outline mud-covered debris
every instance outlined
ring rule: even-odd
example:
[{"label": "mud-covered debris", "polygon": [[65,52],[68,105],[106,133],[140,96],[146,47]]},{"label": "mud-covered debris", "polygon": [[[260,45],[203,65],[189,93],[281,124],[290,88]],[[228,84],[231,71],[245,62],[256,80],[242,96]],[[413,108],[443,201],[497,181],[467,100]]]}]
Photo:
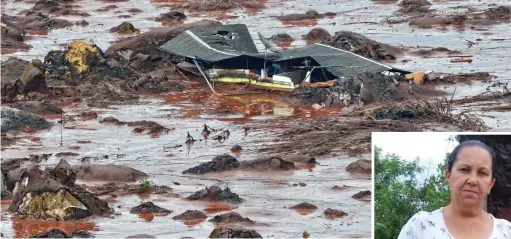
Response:
[{"label": "mud-covered debris", "polygon": [[206,219],[208,216],[204,213],[200,211],[196,210],[188,210],[183,213],[173,217],[172,219],[175,220],[193,220]]},{"label": "mud-covered debris", "polygon": [[30,127],[31,129],[38,130],[46,129],[50,128],[52,124],[46,120],[34,114],[24,111],[4,106],[1,106],[1,115],[2,121],[1,128],[1,132],[16,130],[20,130],[25,127]]},{"label": "mud-covered debris", "polygon": [[50,115],[61,114],[65,112],[60,108],[54,104],[48,101],[44,100],[45,101],[20,101],[13,103],[10,107],[14,108],[35,114],[42,115]]},{"label": "mud-covered debris", "polygon": [[329,12],[323,14],[319,14],[316,10],[309,10],[304,14],[291,14],[279,16],[276,18],[281,21],[297,21],[308,20],[319,19],[323,18],[327,16],[334,16],[337,14]]},{"label": "mud-covered debris", "polygon": [[327,37],[330,37],[331,35],[329,32],[322,28],[314,28],[308,32],[304,37],[304,40],[311,42],[317,42]]},{"label": "mud-covered debris", "polygon": [[[24,88],[23,82],[20,79],[23,74],[25,69],[29,64],[29,62],[14,57],[10,57],[1,63],[1,69],[2,67],[1,76],[1,87],[2,85],[1,96],[2,102],[13,102],[17,95],[22,94],[28,90]],[[2,50],[7,49],[4,46],[4,41],[7,41],[5,36],[3,32],[5,27],[2,27]]]},{"label": "mud-covered debris", "polygon": [[196,141],[190,134],[188,131],[187,134],[185,142],[187,145],[192,144]]},{"label": "mud-covered debris", "polygon": [[29,238],[70,238],[72,237],[68,235],[63,231],[59,229],[52,229],[52,230],[35,235],[34,235]]},{"label": "mud-covered debris", "polygon": [[500,6],[491,8],[485,10],[482,14],[485,18],[495,20],[510,20],[511,18],[511,6]]},{"label": "mud-covered debris", "polygon": [[243,170],[269,170],[267,169],[276,170],[289,170],[296,169],[296,168],[293,162],[286,161],[283,159],[279,157],[269,157],[271,158],[253,159],[255,160],[242,161],[239,168]]},{"label": "mud-covered debris", "polygon": [[217,224],[226,224],[243,223],[247,223],[251,224],[255,223],[254,221],[246,217],[245,218],[240,215],[239,213],[235,212],[230,212],[226,213],[214,216],[213,218],[208,221]]},{"label": "mud-covered debris", "polygon": [[149,188],[144,188],[139,184],[132,185],[134,184],[118,183],[112,182],[108,183],[98,186],[88,186],[87,188],[92,194],[96,196],[100,196],[110,194],[121,195],[126,194],[139,193],[144,192],[152,194],[163,194],[172,192],[172,188],[164,185],[161,186],[157,185],[150,185]]},{"label": "mud-covered debris", "polygon": [[70,21],[51,17],[49,15],[45,15],[40,12],[30,11],[23,17],[16,17],[16,23],[23,27],[26,31],[35,33],[40,32],[47,33],[48,30],[64,28],[69,27],[73,25]]},{"label": "mud-covered debris", "polygon": [[351,173],[359,173],[370,174],[371,172],[371,161],[369,160],[360,159],[350,164],[346,167],[346,170]]},{"label": "mud-covered debris", "polygon": [[193,200],[214,201],[223,201],[231,203],[241,203],[243,200],[238,195],[234,193],[227,187],[223,190],[219,187],[217,186],[211,186],[196,192],[196,193],[187,197],[188,200]]},{"label": "mud-covered debris", "polygon": [[353,195],[352,198],[363,201],[370,201],[371,199],[371,191],[369,190],[364,190],[366,191],[361,191]]},{"label": "mud-covered debris", "polygon": [[254,230],[248,229],[247,229],[240,226],[232,225],[230,226],[221,226],[216,228],[210,233],[209,238],[262,238],[262,236]]},{"label": "mud-covered debris", "polygon": [[139,239],[153,238],[157,238],[156,237],[146,234],[136,234],[138,235],[134,235],[126,237],[126,239],[131,238],[136,239],[134,238]]},{"label": "mud-covered debris", "polygon": [[128,39],[123,40],[112,45],[107,49],[106,53],[109,58],[119,59],[118,51],[122,51],[129,50],[133,51],[132,56],[140,53],[151,56],[151,59],[163,59],[167,55],[158,50],[158,47],[180,34],[195,27],[204,27],[221,25],[221,23],[213,21],[202,21],[198,22],[175,26],[158,28],[141,34]]},{"label": "mud-covered debris", "polygon": [[172,213],[172,211],[158,206],[151,202],[146,202],[138,206],[134,207],[130,210],[130,213],[135,214],[164,214],[166,215]]},{"label": "mud-covered debris", "polygon": [[80,20],[82,21],[78,21],[74,22],[75,25],[85,27],[89,25],[89,24],[90,23],[85,20]]},{"label": "mud-covered debris", "polygon": [[189,11],[211,11],[228,10],[238,8],[257,9],[261,9],[265,7],[263,2],[252,0],[237,1],[235,0],[217,0],[213,1],[207,0],[191,0],[188,4],[183,6]]},{"label": "mud-covered debris", "polygon": [[295,39],[293,38],[288,34],[286,33],[280,33],[275,35],[274,35],[270,37],[270,40],[273,42],[292,41]]},{"label": "mud-covered debris", "polygon": [[83,12],[74,9],[76,5],[69,4],[74,1],[58,0],[40,0],[36,2],[36,4],[30,10],[30,12],[41,12],[46,14],[59,15],[65,16],[66,15],[72,15],[85,17],[90,16],[90,14]]},{"label": "mud-covered debris", "polygon": [[220,155],[215,157],[212,161],[200,164],[199,166],[193,167],[183,171],[183,174],[202,174],[214,172],[220,172],[237,169],[240,165],[240,164],[237,159],[227,154],[223,154],[225,155]]},{"label": "mud-covered debris", "polygon": [[157,137],[163,133],[167,133],[174,129],[171,129],[167,128],[153,121],[145,121],[147,120],[140,121],[124,122],[110,116],[111,117],[107,117],[100,121],[102,123],[112,124],[117,125],[125,125],[130,126],[136,128],[132,131],[135,133],[145,133],[154,137]]},{"label": "mud-covered debris", "polygon": [[[179,81],[173,81],[169,80],[166,76],[156,76],[144,75],[137,80],[132,83],[132,88],[138,92],[145,93],[163,93],[178,92],[182,92],[185,88],[184,84]],[[151,59],[148,57],[151,57],[147,55],[137,54],[131,64],[134,69],[138,69],[143,72],[150,71],[154,66]]]},{"label": "mud-covered debris", "polygon": [[404,0],[398,4],[402,7],[399,10],[399,12],[404,13],[425,13],[430,12],[430,9],[429,9],[432,4],[427,0]]},{"label": "mud-covered debris", "polygon": [[178,22],[186,19],[187,17],[184,13],[177,11],[171,11],[167,13],[162,13],[159,17],[155,18],[155,21],[164,22],[174,21]]},{"label": "mud-covered debris", "polygon": [[304,202],[297,204],[293,206],[289,207],[289,209],[318,209],[316,208],[318,207],[313,204],[305,202]]},{"label": "mud-covered debris", "polygon": [[96,119],[98,118],[98,114],[95,112],[83,112],[78,116],[82,119],[81,120],[85,121],[89,120]]},{"label": "mud-covered debris", "polygon": [[491,80],[493,76],[491,75],[487,72],[478,72],[474,73],[465,73],[449,75],[445,75],[442,79],[442,82],[453,83],[451,84],[460,83],[470,84],[475,81],[476,81],[485,83],[491,81]]},{"label": "mud-covered debris", "polygon": [[109,208],[108,203],[99,199],[83,188],[73,184],[63,184],[69,175],[57,173],[58,168],[46,172],[34,167],[23,170],[19,181],[18,181],[14,190],[14,197],[12,203],[9,207],[9,211],[14,212],[19,215],[41,219],[74,220],[80,219],[92,215],[105,216],[114,213],[113,209]]},{"label": "mud-covered debris", "polygon": [[348,214],[343,211],[329,208],[324,211],[325,216],[330,219],[339,218],[341,218],[348,215]]},{"label": "mud-covered debris", "polygon": [[395,60],[398,55],[402,52],[402,49],[395,47],[382,43],[375,41],[355,32],[345,31],[336,32],[334,36],[324,38],[320,43],[328,45],[344,50],[349,51],[368,58],[378,60]]},{"label": "mud-covered debris", "polygon": [[306,231],[304,231],[302,236],[304,237],[302,238],[309,238],[310,236],[310,234]]},{"label": "mud-covered debris", "polygon": [[147,174],[138,170],[122,165],[116,165],[110,164],[106,165],[92,164],[86,164],[84,165],[79,165],[73,166],[73,170],[77,173],[77,178],[81,180],[94,181],[119,182],[136,182],[139,180],[148,176]]},{"label": "mud-covered debris", "polygon": [[221,132],[221,133],[217,135],[212,137],[213,140],[216,140],[220,142],[224,142],[225,140],[229,138],[230,135],[230,131],[229,130],[225,130]]},{"label": "mud-covered debris", "polygon": [[124,22],[119,25],[110,29],[109,31],[113,33],[122,34],[140,34],[140,30],[136,28],[135,28],[133,24],[128,22]]}]

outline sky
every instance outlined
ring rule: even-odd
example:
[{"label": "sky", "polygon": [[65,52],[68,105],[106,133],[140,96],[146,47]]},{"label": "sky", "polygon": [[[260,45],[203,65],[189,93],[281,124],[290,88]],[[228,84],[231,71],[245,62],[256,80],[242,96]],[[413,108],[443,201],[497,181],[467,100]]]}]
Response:
[{"label": "sky", "polygon": [[442,163],[447,153],[451,152],[458,143],[457,141],[449,140],[449,136],[455,136],[451,133],[439,132],[372,132],[372,138],[373,144],[383,149],[384,153],[393,153],[400,156],[405,160],[412,161],[419,157],[422,165],[425,169],[425,175],[426,177],[435,173],[437,168],[438,164]]}]

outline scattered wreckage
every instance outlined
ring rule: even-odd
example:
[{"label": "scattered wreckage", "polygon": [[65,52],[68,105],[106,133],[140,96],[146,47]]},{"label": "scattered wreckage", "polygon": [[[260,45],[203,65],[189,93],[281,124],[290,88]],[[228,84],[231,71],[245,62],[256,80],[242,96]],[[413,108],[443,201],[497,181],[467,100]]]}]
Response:
[{"label": "scattered wreckage", "polygon": [[[175,65],[178,69],[195,74],[204,78],[213,92],[216,93],[212,84],[216,82],[250,85],[259,88],[281,91],[292,91],[302,86],[315,87],[330,87],[335,85],[337,80],[367,73],[374,74],[399,75],[401,80],[408,79],[409,83],[419,84],[426,79],[435,79],[435,74],[431,71],[414,73],[386,65],[351,52],[320,43],[311,44],[304,47],[281,51],[275,47],[258,32],[258,36],[265,47],[265,53],[259,52],[246,25],[242,24],[234,24],[190,29],[165,43],[158,49],[164,52],[184,58],[182,62]],[[397,80],[393,80],[395,84],[399,84]]]}]

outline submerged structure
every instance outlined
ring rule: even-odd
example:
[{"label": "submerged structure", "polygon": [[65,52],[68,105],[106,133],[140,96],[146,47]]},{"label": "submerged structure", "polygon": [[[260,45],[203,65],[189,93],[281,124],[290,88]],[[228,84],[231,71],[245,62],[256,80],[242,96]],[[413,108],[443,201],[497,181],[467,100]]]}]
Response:
[{"label": "submerged structure", "polygon": [[283,51],[276,49],[259,33],[259,37],[266,48],[264,53],[259,52],[246,25],[242,24],[235,24],[201,28],[195,28],[181,34],[164,44],[159,49],[167,53],[184,57],[184,61],[176,65],[181,69],[204,77],[207,82],[242,83],[273,90],[291,91],[305,84],[312,86],[332,86],[336,79],[368,72],[373,73],[393,72],[404,73],[409,73],[344,50],[322,44],[312,44],[304,47]]}]

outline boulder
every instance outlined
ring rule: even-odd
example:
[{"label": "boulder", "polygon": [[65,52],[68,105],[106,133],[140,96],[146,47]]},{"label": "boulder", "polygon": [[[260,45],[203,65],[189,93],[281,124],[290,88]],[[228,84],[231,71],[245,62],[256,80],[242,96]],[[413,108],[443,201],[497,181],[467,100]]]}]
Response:
[{"label": "boulder", "polygon": [[369,160],[360,159],[352,163],[347,166],[346,170],[351,173],[358,173],[371,174],[371,166],[372,168],[371,161]]},{"label": "boulder", "polygon": [[254,221],[248,218],[243,218],[239,213],[235,212],[230,212],[226,213],[214,216],[213,218],[208,221],[218,224],[223,224],[242,223],[250,223],[250,224],[254,223]]},{"label": "boulder", "polygon": [[200,165],[183,171],[183,174],[202,174],[214,172],[220,172],[232,170],[237,169],[240,165],[240,164],[237,159],[227,154],[223,154],[225,155],[216,156],[212,161],[200,164]]},{"label": "boulder", "polygon": [[26,127],[29,127],[34,130],[38,130],[47,129],[51,127],[51,123],[44,119],[34,114],[24,111],[8,107],[1,106],[1,115],[2,121],[1,128],[1,132],[4,132],[14,130],[19,130]]},{"label": "boulder", "polygon": [[189,220],[193,220],[206,219],[207,217],[208,216],[204,213],[200,211],[196,210],[188,210],[183,213],[173,217],[172,219],[177,220],[185,220],[185,221]]},{"label": "boulder", "polygon": [[341,218],[347,215],[349,215],[348,214],[340,210],[337,210],[329,208],[324,211],[325,216],[330,219],[339,218]]},{"label": "boulder", "polygon": [[123,34],[140,34],[140,30],[136,28],[135,28],[133,24],[128,22],[124,22],[119,25],[110,29],[110,32],[114,33]]},{"label": "boulder", "polygon": [[[15,52],[23,50],[27,50],[30,49],[30,46],[24,42],[25,32],[22,27],[15,23],[11,17],[6,15],[2,14],[1,19],[2,25],[0,26],[1,32],[1,50],[2,54]],[[2,82],[3,80],[3,71],[8,69],[3,67],[3,62],[2,65]]]},{"label": "boulder", "polygon": [[300,203],[290,207],[290,209],[318,209],[316,208],[318,207],[313,204],[305,202],[301,202],[303,203]]},{"label": "boulder", "polygon": [[164,214],[166,215],[172,213],[172,211],[158,206],[151,202],[146,202],[138,206],[134,207],[130,210],[130,213],[135,214]]},{"label": "boulder", "polygon": [[220,187],[216,186],[211,186],[196,192],[196,193],[187,197],[188,200],[193,200],[214,201],[225,201],[231,203],[241,203],[242,199],[236,194],[231,192],[229,188],[228,187],[223,190]]},{"label": "boulder", "polygon": [[232,225],[233,226],[221,226],[216,228],[210,233],[209,238],[262,238],[262,236],[254,230],[244,228],[244,227]]},{"label": "boulder", "polygon": [[314,28],[306,35],[305,35],[304,39],[307,41],[313,42],[317,42],[322,40],[326,38],[331,36],[329,32],[322,28]]},{"label": "boulder", "polygon": [[140,171],[126,166],[120,165],[114,165],[110,164],[106,165],[90,164],[80,165],[73,166],[73,171],[76,171],[77,179],[81,180],[92,181],[123,182],[136,182],[141,179],[149,176],[145,173]]},{"label": "boulder", "polygon": [[57,114],[59,115],[65,112],[54,104],[49,102],[50,101],[19,101],[9,106],[13,108],[14,108],[35,114],[42,115],[53,115]]},{"label": "boulder", "polygon": [[[109,207],[107,202],[101,200],[93,195],[85,189],[73,184],[67,184],[70,175],[57,173],[52,170],[48,172],[43,171],[34,167],[33,168],[23,169],[20,179],[16,184],[14,191],[14,198],[8,210],[16,214],[39,219],[74,220],[85,218],[91,215],[104,216],[112,214],[114,210]],[[58,168],[53,170],[59,170]]]},{"label": "boulder", "polygon": [[45,76],[41,70],[41,69],[37,67],[32,63],[30,63],[25,67],[23,72],[19,79],[21,80],[23,87],[23,93],[26,93],[25,94],[29,92],[36,91],[41,92],[47,89],[46,80],[45,81]]}]

